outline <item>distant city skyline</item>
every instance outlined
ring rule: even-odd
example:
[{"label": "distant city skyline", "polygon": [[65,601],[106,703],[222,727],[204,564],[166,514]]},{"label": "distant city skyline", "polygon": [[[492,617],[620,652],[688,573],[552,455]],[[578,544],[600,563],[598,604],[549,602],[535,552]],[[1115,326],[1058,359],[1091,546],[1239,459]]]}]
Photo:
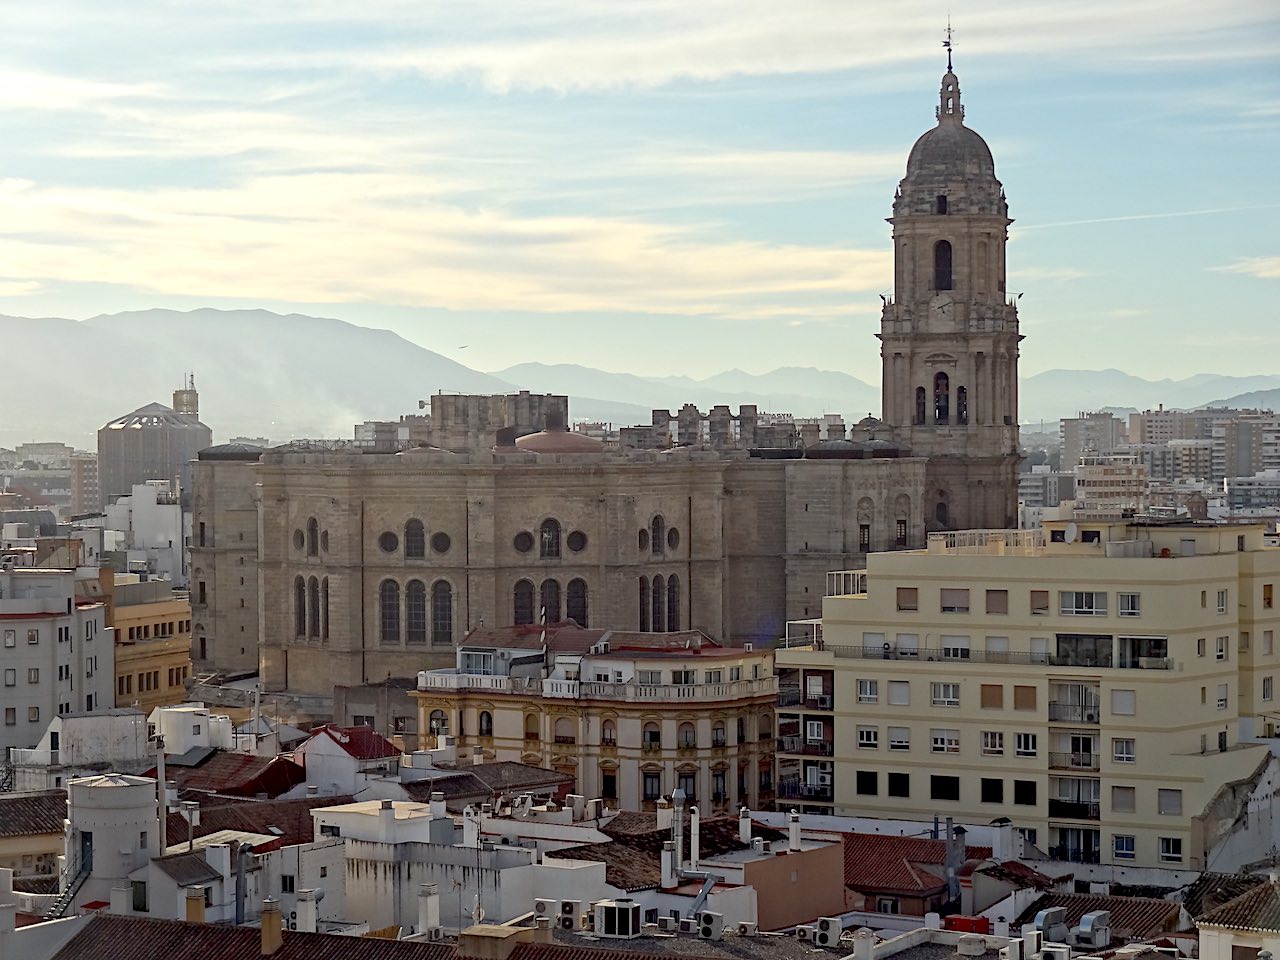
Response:
[{"label": "distant city skyline", "polygon": [[[383,327],[475,369],[497,370],[522,361],[564,362],[656,376],[813,365],[876,381],[879,296],[892,288],[889,207],[913,140],[933,124],[947,10],[921,3],[649,1],[602,6],[543,0],[444,5],[226,2],[190,12],[137,3],[128,10],[70,0],[1,13],[0,110],[9,146],[0,169],[0,314],[83,318],[127,309],[260,306]],[[990,142],[1011,205],[1010,294],[1023,293],[1024,376],[1054,368],[1117,368],[1149,378],[1270,372],[1280,326],[1274,159],[1280,147],[1280,11],[1259,2],[1084,3],[972,4],[951,9],[966,120]]]}]

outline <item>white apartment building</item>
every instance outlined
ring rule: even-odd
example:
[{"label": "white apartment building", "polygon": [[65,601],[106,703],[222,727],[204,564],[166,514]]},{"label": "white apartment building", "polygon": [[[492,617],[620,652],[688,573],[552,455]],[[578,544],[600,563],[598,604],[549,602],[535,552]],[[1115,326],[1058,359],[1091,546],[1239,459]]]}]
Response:
[{"label": "white apartment building", "polygon": [[[974,823],[1009,816],[1035,845],[1053,858],[1087,864],[1178,869],[1228,869],[1214,851],[1240,846],[1236,818],[1254,788],[1275,775],[1266,739],[1276,734],[1277,712],[1280,551],[1265,546],[1262,525],[1084,521],[1047,523],[1044,531],[977,531],[930,535],[927,549],[871,555],[866,570],[830,574],[820,635],[801,648],[777,650],[779,678],[779,796],[800,799],[807,811],[927,820],[943,814]],[[1264,848],[1276,831],[1269,819],[1251,818]]]},{"label": "white apartment building", "polygon": [[190,515],[183,512],[179,494],[173,493],[167,481],[153,480],[133,484],[129,495],[121,496],[105,507],[105,527],[109,535],[109,549],[126,553],[128,572],[150,574],[170,581],[178,587],[187,587],[188,573],[184,548],[186,531],[190,524]]},{"label": "white apartment building", "polygon": [[112,706],[114,699],[114,667],[113,630],[105,626],[105,605],[76,596],[75,570],[14,567],[0,570],[0,727],[0,748],[30,748],[36,745],[55,716]]}]

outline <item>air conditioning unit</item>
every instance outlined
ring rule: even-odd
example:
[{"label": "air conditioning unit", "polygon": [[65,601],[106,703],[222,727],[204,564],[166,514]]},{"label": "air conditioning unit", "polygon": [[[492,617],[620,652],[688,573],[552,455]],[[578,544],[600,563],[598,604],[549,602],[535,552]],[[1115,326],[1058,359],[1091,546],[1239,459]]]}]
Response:
[{"label": "air conditioning unit", "polygon": [[828,932],[818,931],[814,937],[814,941],[818,946],[825,947],[834,947],[839,944],[840,936],[840,932]]},{"label": "air conditioning unit", "polygon": [[816,925],[800,925],[795,928],[795,934],[798,940],[803,941],[812,942],[816,939],[817,929]]},{"label": "air conditioning unit", "polygon": [[1041,955],[1042,960],[1071,960],[1071,950],[1069,946],[1057,944],[1044,945]]},{"label": "air conditioning unit", "polygon": [[676,917],[666,916],[659,916],[657,923],[659,930],[666,933],[676,933],[678,930],[679,922]]},{"label": "air conditioning unit", "polygon": [[833,775],[828,773],[819,773],[817,781],[817,785],[821,787],[830,787],[833,783]]},{"label": "air conditioning unit", "polygon": [[724,918],[722,913],[707,911],[701,911],[698,915],[698,934],[701,939],[714,940],[722,940],[724,936]]},{"label": "air conditioning unit", "polygon": [[738,936],[749,937],[755,937],[758,932],[758,924],[750,921],[745,921],[737,923],[737,932]]},{"label": "air conditioning unit", "polygon": [[562,900],[560,903],[559,912],[562,917],[566,917],[571,916],[576,918],[583,913],[583,905],[581,901],[575,900]]},{"label": "air conditioning unit", "polygon": [[839,918],[823,917],[816,920],[816,935],[814,939],[819,946],[828,947],[834,947],[839,943],[843,930],[842,924]]},{"label": "air conditioning unit", "polygon": [[443,928],[439,926],[435,926],[431,927],[428,927],[425,932],[427,941],[443,941]]},{"label": "air conditioning unit", "polygon": [[1024,949],[1025,943],[1023,939],[1019,938],[1011,939],[1007,946],[1000,948],[999,953],[999,960],[1024,960]]},{"label": "air conditioning unit", "polygon": [[684,934],[697,935],[699,926],[696,918],[681,918],[679,921],[679,932]]},{"label": "air conditioning unit", "polygon": [[559,914],[560,903],[558,900],[542,899],[535,899],[534,906],[534,911],[535,917],[550,917]]}]

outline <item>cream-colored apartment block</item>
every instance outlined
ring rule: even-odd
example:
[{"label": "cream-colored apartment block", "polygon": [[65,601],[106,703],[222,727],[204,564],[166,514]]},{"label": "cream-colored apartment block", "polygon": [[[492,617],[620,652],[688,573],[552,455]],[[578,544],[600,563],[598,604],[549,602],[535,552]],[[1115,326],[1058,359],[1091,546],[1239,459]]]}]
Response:
[{"label": "cream-colored apartment block", "polygon": [[779,651],[779,796],[839,814],[931,819],[937,814],[977,823],[1007,816],[1052,857],[1085,863],[1203,869],[1207,853],[1237,811],[1244,786],[1266,766],[1273,727],[1280,613],[1273,602],[1280,583],[1280,551],[1264,547],[1262,526],[1102,521],[1046,524],[1044,530],[931,534],[926,550],[872,554],[866,570],[833,573],[814,642]]}]

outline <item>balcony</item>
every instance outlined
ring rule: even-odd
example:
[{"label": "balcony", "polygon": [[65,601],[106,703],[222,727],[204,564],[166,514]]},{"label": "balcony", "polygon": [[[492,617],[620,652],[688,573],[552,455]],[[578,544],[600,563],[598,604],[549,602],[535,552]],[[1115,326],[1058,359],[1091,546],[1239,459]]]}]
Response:
[{"label": "balcony", "polygon": [[1051,860],[1087,864],[1100,864],[1100,851],[1096,849],[1092,850],[1063,846],[1058,846],[1047,849],[1048,856]]},{"label": "balcony", "polygon": [[990,651],[954,648],[898,648],[891,644],[871,645],[842,645],[825,643],[822,649],[841,659],[931,661],[945,661],[951,663],[965,663],[1035,665],[1096,669],[1147,669],[1170,670],[1173,666],[1170,658],[1144,657],[1127,659],[1115,664],[1110,658],[1082,657],[1077,654],[1061,656],[1045,652],[1009,651]]},{"label": "balcony", "polygon": [[831,741],[812,741],[799,737],[782,737],[777,740],[776,748],[779,753],[829,757],[834,755],[834,746]]},{"label": "balcony", "polygon": [[1079,820],[1100,820],[1100,804],[1096,801],[1075,801],[1050,798],[1048,802],[1048,814],[1050,818],[1057,818]]},{"label": "balcony", "polygon": [[555,735],[554,740],[555,744],[569,745],[576,744],[577,742],[576,736],[572,735]]},{"label": "balcony", "polygon": [[1100,705],[1094,704],[1082,704],[1051,701],[1048,704],[1048,719],[1052,722],[1063,722],[1077,724],[1098,724],[1101,711]]},{"label": "balcony", "polygon": [[1084,753],[1070,752],[1050,752],[1049,757],[1049,765],[1051,769],[1087,771],[1097,771],[1099,767],[1099,754],[1095,752]]},{"label": "balcony", "polygon": [[712,748],[718,750],[722,750],[726,748],[727,744],[727,740],[725,736],[713,736],[712,741]]},{"label": "balcony", "polygon": [[653,754],[660,753],[662,749],[661,741],[644,741],[642,744],[642,752],[646,754]]},{"label": "balcony", "polygon": [[799,799],[813,802],[832,803],[834,799],[834,787],[829,784],[819,784],[795,780],[781,780],[778,784],[777,794],[778,798],[793,799]]},{"label": "balcony", "polygon": [[865,596],[867,592],[867,570],[857,570],[829,571],[826,576],[826,597],[847,596]]},{"label": "balcony", "polygon": [[628,702],[654,703],[723,701],[762,696],[776,697],[777,689],[775,677],[718,683],[685,685],[562,681],[544,681],[544,685],[553,683],[572,686],[573,694],[559,693],[554,695]]},{"label": "balcony", "polygon": [[804,698],[798,688],[790,688],[780,690],[778,696],[778,707],[793,707],[798,706],[804,702]]},{"label": "balcony", "polygon": [[602,752],[614,753],[617,749],[617,742],[616,737],[604,737],[602,736],[600,740],[600,745]]}]

